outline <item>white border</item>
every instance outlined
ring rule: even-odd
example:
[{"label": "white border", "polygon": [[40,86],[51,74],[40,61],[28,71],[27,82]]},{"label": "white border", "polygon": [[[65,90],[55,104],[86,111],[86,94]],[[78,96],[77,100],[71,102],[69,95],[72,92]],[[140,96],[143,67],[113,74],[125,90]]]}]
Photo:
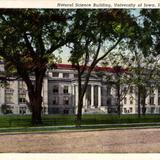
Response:
[{"label": "white border", "polygon": [[[75,7],[75,3],[82,4],[91,4],[91,7],[85,6],[82,7],[85,8],[95,8],[93,9],[102,8],[111,8],[107,7],[103,6],[103,4],[108,4],[112,6],[110,7],[112,8],[160,8],[160,0],[145,0],[147,1],[139,0],[110,0],[80,0],[82,1],[76,0],[0,0],[0,8],[70,8],[68,9],[75,8],[83,8],[81,7]],[[160,160],[160,154],[109,154],[95,154],[97,153],[91,154],[69,154],[71,153],[66,154],[62,153],[56,154],[23,154],[1,153],[0,156],[0,160],[52,160],[102,160],[154,160],[152,159]],[[115,3],[122,4],[126,4],[126,7],[124,6],[115,7]],[[101,4],[101,7],[93,7],[93,3]],[[61,6],[61,7],[57,5],[59,3],[63,4],[67,4],[63,6]],[[67,5],[68,4],[72,4],[73,2],[73,6],[71,6]]]},{"label": "white border", "polygon": [[[160,8],[160,0],[144,0],[146,1],[140,0],[80,0],[82,1],[76,0],[0,0],[0,8],[83,8],[95,8],[93,9],[102,8]],[[96,6],[93,4],[97,4]],[[119,5],[114,5],[117,4]]]},{"label": "white border", "polygon": [[65,154],[64,153],[58,154],[17,154],[13,153],[15,154],[2,154],[0,155],[0,159],[5,160],[65,160],[63,159],[68,160],[160,160],[160,155],[158,154],[69,154],[71,153]]}]

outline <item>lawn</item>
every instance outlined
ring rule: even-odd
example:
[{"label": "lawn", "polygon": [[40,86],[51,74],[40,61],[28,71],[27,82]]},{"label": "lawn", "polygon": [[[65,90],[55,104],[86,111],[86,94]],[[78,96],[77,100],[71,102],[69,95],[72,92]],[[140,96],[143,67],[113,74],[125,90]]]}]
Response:
[{"label": "lawn", "polygon": [[[82,124],[85,125],[104,124],[113,124],[140,123],[141,123],[160,122],[160,115],[148,115],[142,116],[139,119],[137,115],[123,115],[119,117],[120,116],[114,115],[99,115],[95,114],[93,115],[83,115],[82,120]],[[21,127],[30,127],[32,126],[31,121],[31,116],[27,115],[19,116],[21,115],[3,115],[1,116],[0,117],[0,128]],[[74,125],[75,123],[75,116],[63,115],[45,115],[43,116],[42,117],[43,121],[43,125],[41,126],[55,126],[64,125]]]}]

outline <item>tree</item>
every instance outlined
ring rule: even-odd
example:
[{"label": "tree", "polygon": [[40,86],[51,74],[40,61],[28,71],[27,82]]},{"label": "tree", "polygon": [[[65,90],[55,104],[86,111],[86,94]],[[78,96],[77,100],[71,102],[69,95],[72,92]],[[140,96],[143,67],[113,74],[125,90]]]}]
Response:
[{"label": "tree", "polygon": [[59,10],[29,9],[1,9],[0,12],[0,56],[2,56],[7,67],[5,68],[12,68],[12,75],[21,77],[26,84],[28,89],[28,94],[30,102],[32,109],[32,124],[41,124],[42,122],[41,114],[42,108],[42,98],[41,94],[43,81],[50,59],[55,60],[54,51],[55,51],[69,42],[73,38],[69,32],[67,31],[67,27],[69,27],[70,16],[72,12],[68,10]]},{"label": "tree", "polygon": [[70,44],[71,51],[71,55],[70,60],[75,68],[77,69],[78,75],[78,105],[77,122],[77,126],[81,125],[82,110],[83,104],[83,98],[87,88],[91,73],[100,62],[102,60],[113,50],[117,47],[119,43],[123,40],[127,43],[127,38],[131,37],[134,31],[134,27],[136,24],[134,18],[130,15],[129,10],[116,10],[110,9],[112,10],[105,9],[107,10],[77,10],[75,16],[73,28],[79,33],[77,38],[74,42]]},{"label": "tree", "polygon": [[150,90],[152,89],[153,91],[155,87],[156,88],[157,85],[154,83],[158,80],[156,75],[158,68],[158,58],[156,61],[156,57],[155,57],[151,55],[146,57],[139,51],[139,53],[135,52],[135,54],[132,53],[132,66],[130,67],[131,77],[132,84],[138,89],[136,89],[138,110],[138,115],[140,118],[141,112],[141,104],[142,106],[142,111],[143,115],[145,115],[146,107],[145,108],[146,102],[146,97],[150,95]]},{"label": "tree", "polygon": [[128,68],[131,64],[129,63],[131,63],[128,56],[128,52],[126,55],[125,50],[125,44],[123,43],[121,43],[117,50],[118,51],[112,52],[102,61],[102,65],[104,66],[108,66],[112,67],[112,75],[108,80],[108,76],[107,79],[107,84],[109,81],[111,85],[116,91],[116,102],[117,112],[120,117],[121,113],[121,102],[125,97],[130,87],[131,81],[130,73],[128,72]]},{"label": "tree", "polygon": [[147,88],[149,88],[157,85],[159,81],[159,74],[157,74],[159,69],[159,56],[158,58],[159,52],[159,35],[160,31],[159,29],[160,21],[159,17],[160,13],[159,10],[149,10],[142,9],[140,12],[139,16],[138,21],[140,28],[141,29],[136,30],[135,34],[137,38],[133,39],[133,40],[129,45],[129,49],[132,53],[134,67],[132,64],[132,68],[131,71],[134,76],[133,81],[133,83],[137,86],[138,106],[138,115],[140,118],[141,112],[141,104],[142,106],[142,111],[144,115],[145,113],[145,100],[146,98],[149,94],[147,90]]}]

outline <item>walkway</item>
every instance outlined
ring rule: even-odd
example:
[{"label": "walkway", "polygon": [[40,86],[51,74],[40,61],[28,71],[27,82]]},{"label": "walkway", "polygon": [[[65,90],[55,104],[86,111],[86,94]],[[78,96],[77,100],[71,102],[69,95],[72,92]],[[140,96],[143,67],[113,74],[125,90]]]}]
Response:
[{"label": "walkway", "polygon": [[0,135],[0,152],[9,152],[40,153],[97,153],[122,153],[120,152],[127,153],[138,153],[138,152],[142,153],[151,152],[149,153],[160,152],[160,128],[149,128],[147,129],[139,129],[117,130],[95,131],[82,132],[84,131],[78,132],[61,132],[57,133],[55,132],[39,134],[40,133],[30,134],[26,134],[4,135]]}]

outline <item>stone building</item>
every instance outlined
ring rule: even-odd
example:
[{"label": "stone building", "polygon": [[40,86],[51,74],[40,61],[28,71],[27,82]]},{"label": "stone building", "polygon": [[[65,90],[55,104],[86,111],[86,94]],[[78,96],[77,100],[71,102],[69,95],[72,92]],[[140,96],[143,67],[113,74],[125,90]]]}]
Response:
[{"label": "stone building", "polygon": [[[48,70],[44,79],[43,84],[43,88],[42,92],[43,102],[42,104],[43,108],[43,114],[77,114],[78,94],[77,72],[71,65],[67,64],[57,64],[56,69]],[[111,84],[107,82],[106,77],[110,76],[114,76],[112,68],[106,67],[96,67],[96,68],[91,75],[89,83],[87,90],[83,99],[83,114],[92,114],[94,113],[105,114],[117,113],[117,103],[116,90]],[[29,101],[27,92],[27,88],[25,84],[22,80],[18,80],[14,81],[9,81],[6,87],[0,87],[0,104],[1,108],[5,105],[9,106],[9,113],[18,114],[30,114],[30,110],[28,106]],[[136,88],[132,85],[121,102],[121,110],[122,114],[133,114],[137,113],[137,97]],[[152,91],[152,94],[149,94],[146,99],[146,113],[156,114],[160,114],[160,89],[157,88]],[[98,73],[102,72],[104,73],[101,77]],[[2,115],[2,110],[0,110],[0,111]],[[0,68],[3,68],[2,65]]]}]

